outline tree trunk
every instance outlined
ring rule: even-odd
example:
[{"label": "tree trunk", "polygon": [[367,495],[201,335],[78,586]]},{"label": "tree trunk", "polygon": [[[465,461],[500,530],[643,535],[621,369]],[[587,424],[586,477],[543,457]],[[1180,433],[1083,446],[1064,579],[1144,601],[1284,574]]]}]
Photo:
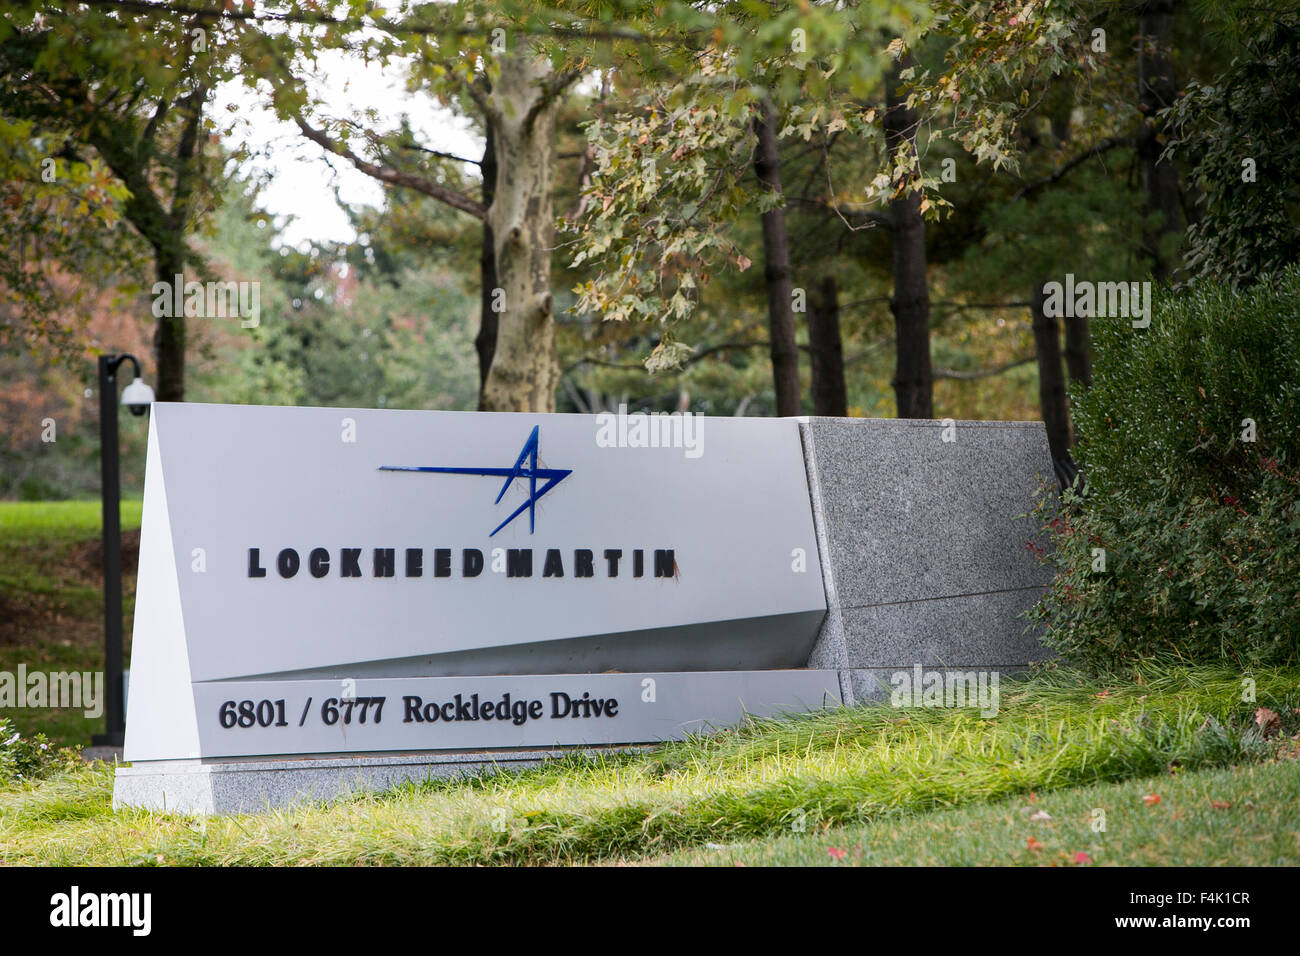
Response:
[{"label": "tree trunk", "polygon": [[[797,416],[801,411],[798,360],[794,323],[792,277],[788,236],[783,207],[778,205],[761,216],[765,263],[765,278],[768,302],[771,356],[777,416]],[[762,188],[780,195],[782,191],[777,132],[777,118],[769,101],[763,100],[754,123],[757,140],[755,171]]]},{"label": "tree trunk", "polygon": [[[478,357],[480,385],[478,406],[481,411],[485,406],[485,389],[495,350],[498,330],[498,313],[493,309],[495,291],[498,287],[494,235],[490,224],[485,221],[482,225],[480,260],[480,328],[475,339],[475,347]],[[491,208],[496,184],[497,168],[492,123],[486,124],[485,147],[481,166],[482,184],[482,201],[484,206]]]},{"label": "tree trunk", "polygon": [[[1092,377],[1089,320],[1087,316],[1068,316],[1064,319],[1065,327],[1065,358],[1069,382],[1085,389],[1090,389],[1092,382]],[[1076,430],[1072,430],[1071,446],[1077,445],[1079,437]]]},{"label": "tree trunk", "polygon": [[[1092,379],[1089,318],[1085,315],[1064,317],[1065,337],[1065,360],[1069,381],[1086,389],[1091,387]],[[1052,118],[1053,131],[1059,143],[1063,144],[1071,139],[1070,112],[1074,102],[1072,98],[1062,100],[1060,113]],[[1071,443],[1077,444],[1077,434]]]},{"label": "tree trunk", "polygon": [[[895,321],[896,351],[896,372],[893,380],[898,418],[933,418],[932,388],[933,384],[928,326],[929,308],[924,220],[920,208],[921,194],[909,191],[898,195],[890,201],[894,289],[890,305]],[[901,148],[915,155],[917,120],[915,111],[908,108],[900,90],[900,71],[910,65],[910,58],[897,61],[886,77],[887,107],[884,122],[887,150],[891,160]]]},{"label": "tree trunk", "polygon": [[1070,461],[1070,426],[1060,344],[1060,327],[1057,319],[1046,314],[1044,308],[1045,295],[1043,291],[1044,283],[1039,282],[1034,288],[1031,299],[1032,327],[1035,341],[1039,378],[1039,391],[1043,420],[1046,427],[1051,457],[1056,462]]},{"label": "tree trunk", "polygon": [[[200,137],[203,111],[208,92],[207,85],[200,83],[180,104],[185,119],[177,147],[174,167],[175,175],[170,213],[166,216],[165,231],[156,250],[156,266],[159,281],[173,283],[183,271],[186,259],[186,231],[193,217],[191,209],[195,190],[203,175]],[[182,308],[177,316],[159,318],[155,334],[155,354],[158,378],[157,400],[183,402],[185,393],[186,329],[184,312]]]},{"label": "tree trunk", "polygon": [[1150,0],[1140,6],[1139,17],[1138,96],[1142,123],[1137,146],[1147,221],[1143,231],[1143,250],[1157,280],[1166,281],[1173,271],[1172,255],[1167,251],[1167,236],[1179,232],[1180,204],[1177,170],[1172,161],[1159,159],[1164,148],[1160,138],[1163,127],[1156,115],[1159,110],[1172,104],[1176,96],[1176,86],[1171,55],[1173,28],[1174,0]]},{"label": "tree trunk", "polygon": [[1092,378],[1089,321],[1087,316],[1065,317],[1065,333],[1066,339],[1065,356],[1069,379],[1073,383],[1077,383],[1086,389],[1091,387]]},{"label": "tree trunk", "polygon": [[[155,395],[157,401],[170,402],[185,401],[186,326],[183,306],[179,313],[170,317],[162,316],[158,318],[153,342],[157,381]],[[157,281],[166,284],[167,289],[171,289],[183,271],[184,255],[174,244],[155,249],[155,271]]]},{"label": "tree trunk", "polygon": [[502,60],[499,78],[489,96],[489,122],[494,125],[494,145],[498,166],[493,202],[487,214],[487,224],[492,229],[498,284],[504,295],[504,309],[499,313],[496,346],[480,404],[485,411],[553,412],[560,376],[554,329],[550,274],[553,234],[552,187],[557,99],[547,87],[554,77],[547,60],[523,50]]},{"label": "tree trunk", "polygon": [[847,417],[847,400],[839,316],[838,290],[835,277],[823,276],[811,299],[808,317],[809,344],[814,415]]}]

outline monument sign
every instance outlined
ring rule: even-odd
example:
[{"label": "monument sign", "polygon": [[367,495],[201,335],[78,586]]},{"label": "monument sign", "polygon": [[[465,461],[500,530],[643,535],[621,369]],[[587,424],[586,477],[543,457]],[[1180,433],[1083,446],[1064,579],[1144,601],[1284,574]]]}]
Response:
[{"label": "monument sign", "polygon": [[[823,420],[712,418],[676,415],[537,415],[173,404],[157,404],[150,425],[125,751],[115,790],[116,803],[197,812],[244,810],[488,764],[527,764],[564,749],[661,742],[758,716],[813,709],[871,696],[862,669],[896,664],[860,652],[880,637],[856,633],[872,592],[834,579],[835,563],[849,568],[888,541],[855,541],[841,504],[818,501],[819,476],[809,455]],[[838,493],[847,503],[872,493],[871,461]],[[996,563],[1006,535],[999,526],[983,544]],[[1033,656],[1032,640],[1010,652],[1009,666]],[[1020,442],[1033,462],[1041,428]],[[863,605],[841,605],[838,593],[866,594]],[[995,589],[973,579],[984,604]]]}]

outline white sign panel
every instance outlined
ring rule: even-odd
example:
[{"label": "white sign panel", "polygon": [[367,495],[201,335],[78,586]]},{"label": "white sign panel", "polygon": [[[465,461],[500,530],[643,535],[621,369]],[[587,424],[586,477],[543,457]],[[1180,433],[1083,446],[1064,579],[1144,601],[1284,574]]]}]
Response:
[{"label": "white sign panel", "polygon": [[195,684],[202,753],[210,757],[309,753],[318,754],[387,751],[471,750],[638,743],[674,739],[735,724],[747,715],[768,716],[809,710],[841,702],[835,671],[805,670],[376,679],[372,680],[215,682]]},{"label": "white sign panel", "polygon": [[[804,666],[826,608],[797,423],[789,420],[682,417],[542,415],[157,404],[151,417],[127,734],[127,760],[208,755],[198,733],[213,702],[288,699],[288,690],[272,696],[224,693],[222,682],[382,680],[466,676],[753,670]],[[404,749],[405,741],[374,739],[362,749]],[[295,751],[248,749],[243,753],[314,752],[305,737]]]}]

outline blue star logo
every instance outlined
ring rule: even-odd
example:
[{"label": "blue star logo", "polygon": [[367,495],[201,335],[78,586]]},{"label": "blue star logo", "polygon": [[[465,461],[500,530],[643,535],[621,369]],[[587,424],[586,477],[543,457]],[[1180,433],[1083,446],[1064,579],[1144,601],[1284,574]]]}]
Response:
[{"label": "blue star logo", "polygon": [[[494,503],[498,504],[516,479],[528,479],[529,499],[522,504],[491,532],[492,537],[527,509],[529,516],[530,535],[535,529],[535,505],[538,500],[573,471],[569,469],[538,468],[539,444],[539,426],[534,426],[514,465],[508,468],[496,467],[381,466],[379,470],[504,477],[505,481]],[[546,482],[538,488],[538,480]]]}]

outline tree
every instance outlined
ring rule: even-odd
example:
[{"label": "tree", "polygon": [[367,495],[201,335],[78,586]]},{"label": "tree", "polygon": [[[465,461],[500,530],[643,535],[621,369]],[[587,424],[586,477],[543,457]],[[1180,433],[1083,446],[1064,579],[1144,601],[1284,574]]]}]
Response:
[{"label": "tree", "polygon": [[[479,409],[485,408],[485,390],[495,351],[498,331],[498,315],[495,309],[496,290],[498,286],[494,232],[489,223],[484,221],[481,228],[479,267],[480,273],[480,325],[474,341],[478,361],[479,379]],[[480,169],[482,179],[481,201],[484,208],[490,208],[493,201],[498,170],[493,128],[489,124],[485,131],[485,144]]]},{"label": "tree", "polygon": [[[0,57],[4,77],[2,112],[67,135],[59,152],[70,161],[87,163],[81,153],[92,150],[129,192],[121,212],[152,250],[155,280],[169,288],[188,263],[201,266],[186,239],[201,217],[209,179],[203,163],[207,126],[203,113],[212,87],[226,74],[228,49],[223,34],[206,29],[196,17],[169,30],[155,31],[153,18],[93,7],[69,14],[57,5],[42,5],[5,18],[6,30],[12,33]],[[185,315],[159,316],[154,341],[159,401],[183,401],[185,389]]]},{"label": "tree", "polygon": [[[430,167],[397,160],[380,132],[367,130],[367,155],[349,143],[346,125],[312,119],[314,110],[295,72],[294,59],[311,61],[318,46],[304,45],[301,37],[253,36],[250,48],[268,64],[274,104],[280,114],[295,122],[304,136],[385,184],[414,190],[480,220],[484,228],[481,270],[482,327],[476,346],[484,373],[480,406],[487,411],[552,411],[559,379],[550,284],[553,211],[551,199],[556,111],[561,97],[582,73],[579,67],[556,71],[542,49],[524,32],[507,41],[505,27],[490,27],[485,16],[481,33],[467,38],[459,33],[457,17],[476,10],[471,3],[459,9],[423,7],[399,22],[377,17],[340,22],[341,32],[320,44],[344,47],[391,63],[398,55],[413,59],[411,78],[442,98],[457,96],[477,107],[487,131],[487,144],[481,169],[494,180],[481,188],[482,202],[447,184]],[[377,40],[361,38],[361,30],[373,23],[383,31]]]},{"label": "tree", "polygon": [[557,97],[578,78],[577,69],[558,75],[538,52],[528,51],[503,58],[489,95],[478,97],[493,135],[497,177],[486,219],[493,235],[497,274],[505,304],[497,333],[494,355],[483,393],[484,409],[502,411],[553,411],[559,379],[551,285],[551,254],[555,218],[551,201]]},{"label": "tree", "polygon": [[769,320],[770,350],[775,388],[777,416],[797,416],[801,409],[798,357],[796,346],[789,242],[784,214],[776,113],[769,99],[759,99],[753,120],[756,142],[754,165],[760,186],[776,196],[776,203],[761,214]]},{"label": "tree", "polygon": [[1060,342],[1060,326],[1056,317],[1048,314],[1044,307],[1044,282],[1038,282],[1033,288],[1031,303],[1032,321],[1039,375],[1039,391],[1041,408],[1048,439],[1050,454],[1059,472],[1063,463],[1070,461],[1071,436]]},{"label": "tree", "polygon": [[[676,341],[677,325],[700,310],[710,281],[744,273],[757,248],[740,246],[756,226],[785,222],[785,238],[767,228],[769,331],[761,346],[775,353],[778,382],[796,382],[798,337],[782,331],[793,326],[794,269],[815,265],[790,238],[791,203],[811,202],[852,229],[906,220],[896,247],[904,282],[895,281],[894,311],[914,313],[891,340],[906,365],[929,359],[929,326],[947,313],[928,314],[930,258],[926,230],[944,207],[933,176],[922,175],[918,161],[945,135],[996,169],[1006,166],[1015,150],[1017,107],[1006,95],[1058,70],[1079,50],[1072,6],[1006,16],[1005,10],[941,2],[882,9],[873,4],[752,6],[630,3],[612,11],[586,3],[484,5],[464,2],[417,7],[393,19],[354,4],[340,16],[303,1],[268,10],[230,7],[200,12],[207,20],[245,24],[244,76],[268,74],[280,113],[298,121],[304,135],[388,184],[430,198],[494,228],[479,270],[486,278],[488,259],[499,276],[480,290],[486,320],[497,302],[505,308],[495,348],[487,321],[479,333],[480,368],[494,355],[482,388],[486,407],[495,379],[526,408],[554,401],[556,299],[549,275],[554,179],[532,173],[553,168],[553,140],[529,134],[529,118],[551,123],[562,97],[590,65],[605,65],[625,92],[610,142],[594,134],[588,151],[594,171],[582,202],[592,217],[576,251],[605,286],[599,297],[585,287],[579,301],[603,318],[633,317],[653,321],[639,337],[656,369],[689,362],[692,351]],[[325,119],[303,91],[304,69],[326,48],[407,66],[412,84],[483,118],[489,140],[480,169],[499,159],[493,182],[476,184],[448,171],[466,161],[412,149],[365,118]],[[879,149],[885,159],[839,193],[794,188],[784,174],[785,153],[799,155],[799,140],[824,150],[827,183],[835,138]],[[545,212],[529,220],[534,235],[502,235],[492,217],[513,207]],[[153,11],[159,18],[194,16],[193,10],[124,1],[117,9]],[[523,147],[507,166],[501,120],[509,113]],[[528,78],[514,85],[532,99],[501,106],[511,69]],[[879,90],[887,62],[908,57],[920,66],[897,64],[892,92]],[[703,349],[721,355],[760,344],[713,342]],[[846,270],[811,268],[799,288]],[[622,119],[642,107],[638,139],[618,140],[636,125]],[[789,385],[772,389],[786,409],[798,405]],[[896,39],[883,50],[861,40],[883,33]],[[930,377],[958,377],[959,369],[931,369]],[[774,123],[755,122],[769,102]],[[766,172],[776,172],[783,185],[778,193]],[[634,84],[647,92],[640,99],[627,93]],[[774,252],[789,249],[787,269]],[[760,134],[777,145],[760,151]]]},{"label": "tree", "polygon": [[1163,111],[1173,104],[1177,91],[1172,58],[1175,0],[1146,0],[1139,7],[1138,103],[1142,123],[1137,139],[1137,150],[1141,165],[1143,191],[1148,222],[1144,231],[1143,252],[1157,281],[1167,281],[1173,272],[1170,238],[1181,238],[1180,195],[1177,170],[1171,157],[1165,154],[1166,132]]},{"label": "tree", "polygon": [[[795,288],[781,155],[781,139],[800,129],[805,140],[828,119],[832,108],[825,102],[801,111],[789,104],[812,90],[822,93],[839,50],[826,45],[812,57],[806,36],[834,37],[827,21],[819,31],[787,9],[775,12],[767,23],[752,12],[727,7],[718,11],[720,23],[731,13],[744,26],[760,26],[769,46],[760,52],[758,43],[738,43],[741,55],[729,58],[728,48],[709,46],[698,54],[689,72],[649,71],[643,94],[630,98],[621,111],[589,124],[596,161],[588,194],[587,217],[579,224],[574,265],[594,265],[594,275],[581,285],[578,311],[606,318],[650,320],[660,327],[646,367],[661,371],[678,366],[692,351],[675,340],[673,327],[696,312],[717,270],[731,266],[744,273],[752,258],[738,243],[750,195],[760,223],[768,322],[767,337],[777,415],[799,414],[801,407],[794,305]],[[783,17],[795,39],[784,50],[779,45]],[[873,15],[855,9],[854,15],[866,21]],[[818,372],[830,375],[834,365],[821,365]]]},{"label": "tree", "polygon": [[845,382],[843,348],[840,327],[840,312],[837,281],[833,275],[823,275],[811,298],[808,316],[808,329],[813,405],[814,415],[843,417],[848,414],[847,390]]},{"label": "tree", "polygon": [[889,205],[894,284],[890,307],[894,316],[897,363],[893,382],[899,418],[932,418],[933,410],[929,323],[929,302],[925,235],[924,208],[928,206],[920,189],[916,140],[919,117],[901,90],[902,70],[910,68],[910,59],[902,56],[895,63],[885,81],[886,103],[884,126],[887,151],[895,171]]},{"label": "tree", "polygon": [[[921,13],[919,25],[891,25],[885,13],[853,5],[817,12],[828,17],[816,34],[822,44],[774,48],[789,7],[758,13],[723,5],[715,10],[720,20],[731,15],[769,43],[737,41],[737,54],[719,47],[699,54],[693,74],[674,78],[633,103],[621,119],[591,124],[599,162],[593,180],[591,213],[578,240],[576,264],[597,263],[596,276],[583,284],[578,308],[608,318],[649,320],[661,327],[647,367],[662,370],[687,360],[692,350],[676,341],[675,326],[695,313],[714,274],[729,265],[744,271],[750,258],[735,242],[734,224],[745,197],[753,194],[760,214],[767,215],[774,192],[760,183],[754,194],[741,174],[749,129],[736,115],[767,98],[783,116],[781,134],[827,137],[844,130],[867,141],[884,140],[885,161],[872,178],[822,202],[851,229],[887,225],[893,242],[897,410],[900,415],[932,415],[925,221],[944,209],[934,178],[920,172],[917,131],[943,119],[954,140],[996,169],[1011,163],[1017,106],[1003,102],[1005,86],[1062,71],[1076,54],[1078,29],[1071,18],[1045,15],[1021,19],[942,2]],[[948,51],[949,61],[941,71],[914,69],[905,37]],[[881,35],[889,42],[878,49],[845,43],[845,36]],[[883,103],[871,102],[881,85],[862,78],[882,76],[885,58],[891,63]],[[779,362],[786,353],[774,325],[769,344]],[[774,371],[779,390],[788,375]],[[776,304],[780,288],[768,296]]]},{"label": "tree", "polygon": [[1186,157],[1191,164],[1189,178],[1196,191],[1198,214],[1188,229],[1188,271],[1196,278],[1213,278],[1245,286],[1300,259],[1300,143],[1294,133],[1294,117],[1300,98],[1300,20],[1291,6],[1258,8],[1252,5],[1238,11],[1234,23],[1240,35],[1229,38],[1228,47],[1237,55],[1211,82],[1191,81],[1178,101],[1164,113],[1173,135],[1168,153]]},{"label": "tree", "polygon": [[[133,247],[118,230],[126,191],[102,162],[92,155],[84,163],[59,154],[70,133],[65,130],[42,130],[29,120],[8,120],[0,106],[0,234],[6,237],[6,254],[0,257],[0,347],[21,348],[57,361],[78,362],[87,318],[86,302],[98,288],[117,286],[136,264]],[[11,91],[0,91],[0,100],[8,101]]]}]

